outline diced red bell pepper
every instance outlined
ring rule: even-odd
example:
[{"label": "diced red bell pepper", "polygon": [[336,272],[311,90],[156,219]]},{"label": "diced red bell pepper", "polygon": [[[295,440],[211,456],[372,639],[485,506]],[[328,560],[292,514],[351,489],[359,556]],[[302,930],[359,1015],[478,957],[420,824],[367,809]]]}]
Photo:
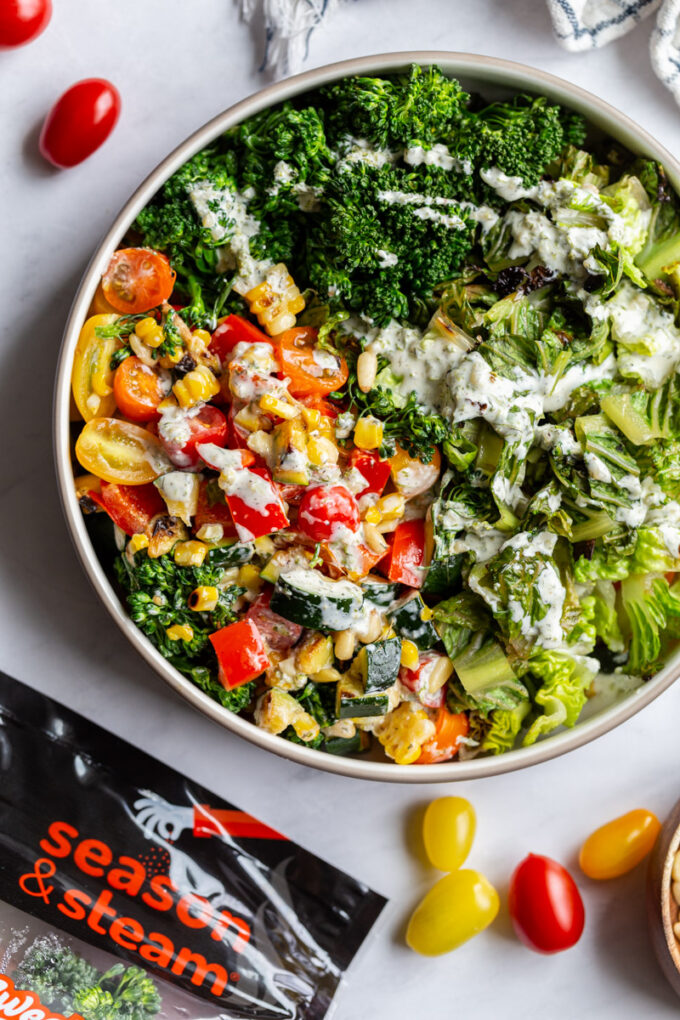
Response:
[{"label": "diced red bell pepper", "polygon": [[269,667],[270,661],[260,632],[252,620],[245,618],[222,628],[209,636],[217,657],[219,668],[218,679],[227,690],[231,690],[256,678]]},{"label": "diced red bell pepper", "polygon": [[399,673],[399,680],[407,689],[417,695],[422,705],[429,708],[441,708],[446,702],[446,695],[447,685],[445,684],[435,691],[431,691],[429,685],[430,676],[438,662],[442,657],[438,652],[421,654],[417,666],[413,669],[402,667]]},{"label": "diced red bell pepper", "polygon": [[286,528],[289,523],[277,488],[266,468],[254,468],[252,469],[243,469],[244,474],[256,476],[263,480],[264,485],[257,483],[257,494],[253,499],[253,503],[248,502],[239,495],[225,493],[225,498],[233,519],[240,541],[247,542]]},{"label": "diced red bell pepper", "polygon": [[395,531],[391,547],[382,564],[382,569],[387,569],[387,576],[390,581],[405,584],[415,588],[420,588],[424,580],[423,568],[425,544],[425,523],[423,519],[405,521],[400,523]]},{"label": "diced red bell pepper", "polygon": [[368,494],[382,495],[391,473],[391,463],[387,460],[382,460],[376,451],[366,451],[354,449],[350,456],[350,467],[357,469],[366,480],[367,486],[356,494],[357,499]]},{"label": "diced red bell pepper", "polygon": [[124,485],[101,481],[101,493],[89,492],[90,498],[105,510],[114,523],[129,536],[144,532],[154,516],[167,513],[167,507],[156,487],[152,483],[141,485]]},{"label": "diced red bell pepper", "polygon": [[218,326],[213,334],[209,347],[210,351],[216,354],[222,359],[227,358],[237,344],[242,342],[253,343],[267,343],[273,346],[271,338],[246,319],[234,314],[229,314]]}]

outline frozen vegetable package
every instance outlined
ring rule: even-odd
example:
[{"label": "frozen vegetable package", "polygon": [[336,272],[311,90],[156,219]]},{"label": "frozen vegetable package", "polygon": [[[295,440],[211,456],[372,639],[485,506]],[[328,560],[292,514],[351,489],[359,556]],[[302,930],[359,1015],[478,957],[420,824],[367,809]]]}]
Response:
[{"label": "frozen vegetable package", "polygon": [[341,978],[385,905],[381,896],[252,817],[63,706],[0,673],[0,1016],[36,1020],[75,1015],[87,1020],[152,1020],[156,1017],[239,1018],[316,1020],[326,1016]]}]

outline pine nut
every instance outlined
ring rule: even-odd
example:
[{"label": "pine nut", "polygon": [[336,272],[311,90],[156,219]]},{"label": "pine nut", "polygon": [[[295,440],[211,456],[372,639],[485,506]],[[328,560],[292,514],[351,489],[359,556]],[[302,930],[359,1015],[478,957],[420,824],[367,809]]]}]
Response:
[{"label": "pine nut", "polygon": [[680,850],[675,853],[672,869],[672,877],[673,881],[680,881]]},{"label": "pine nut", "polygon": [[364,630],[359,632],[357,636],[361,643],[366,644],[376,641],[380,636],[383,627],[382,616],[378,610],[374,610],[371,614],[370,619]]},{"label": "pine nut", "polygon": [[372,552],[377,553],[383,552],[387,548],[387,544],[376,526],[368,523],[364,523],[364,533],[367,545]]},{"label": "pine nut", "polygon": [[672,891],[673,897],[676,903],[676,904],[680,905],[680,882],[674,881],[672,884]]},{"label": "pine nut", "polygon": [[441,689],[453,673],[453,663],[447,656],[440,656],[438,660],[433,667],[427,679],[427,686],[430,693],[435,693]]},{"label": "pine nut", "polygon": [[368,348],[360,354],[357,363],[357,379],[361,392],[368,393],[373,387],[377,376],[378,360],[377,355],[372,348]]},{"label": "pine nut", "polygon": [[400,523],[399,518],[394,518],[385,520],[374,526],[379,533],[383,534],[392,532],[396,530]]},{"label": "pine nut", "polygon": [[355,650],[356,642],[355,634],[350,630],[344,630],[336,633],[334,643],[334,649],[336,657],[342,661],[346,661],[352,658]]}]

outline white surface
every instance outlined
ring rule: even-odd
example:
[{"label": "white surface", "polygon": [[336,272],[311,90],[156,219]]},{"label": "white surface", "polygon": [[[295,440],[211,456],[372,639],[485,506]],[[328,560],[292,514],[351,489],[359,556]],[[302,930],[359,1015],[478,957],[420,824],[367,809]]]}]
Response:
[{"label": "white surface", "polygon": [[[433,796],[454,792],[471,798],[480,823],[469,865],[483,869],[503,894],[514,865],[529,851],[551,855],[574,867],[578,844],[594,826],[634,806],[648,806],[663,817],[680,794],[676,721],[680,707],[680,686],[676,685],[639,716],[592,745],[532,770],[463,786],[402,788],[329,777],[266,755],[199,716],[172,697],[152,671],[132,653],[86,583],[66,536],[54,484],[50,440],[51,390],[55,360],[71,295],[98,239],[137,182],[183,137],[214,114],[262,85],[248,29],[238,23],[229,0],[117,0],[116,4],[60,0],[50,29],[33,46],[0,55],[3,124],[0,139],[2,252],[0,405],[3,419],[0,525],[4,538],[0,560],[0,667],[87,715],[225,796],[392,898],[387,918],[338,997],[336,1020],[410,1020],[415,1015],[441,1020],[464,1014],[485,1018],[662,1018],[676,1016],[679,1005],[656,966],[645,933],[643,870],[599,887],[579,877],[587,912],[586,934],[575,950],[553,958],[538,957],[523,948],[512,936],[504,907],[494,928],[449,957],[421,960],[403,947],[402,928],[411,906],[434,879],[409,848],[407,821]],[[477,51],[535,64],[593,90],[636,119],[673,151],[680,151],[680,111],[648,67],[646,26],[603,51],[569,56],[554,43],[543,0],[360,0],[344,8],[312,41],[312,60],[317,64],[365,53],[418,47]],[[89,161],[70,172],[53,172],[36,157],[37,126],[53,99],[78,77],[109,76],[123,92],[124,113],[113,138]]]}]

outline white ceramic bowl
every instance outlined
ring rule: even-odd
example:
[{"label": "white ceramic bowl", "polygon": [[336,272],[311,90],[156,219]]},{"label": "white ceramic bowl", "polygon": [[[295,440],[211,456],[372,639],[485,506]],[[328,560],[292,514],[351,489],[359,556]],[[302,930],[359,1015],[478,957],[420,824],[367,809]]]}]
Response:
[{"label": "white ceramic bowl", "polygon": [[573,729],[559,732],[534,745],[498,756],[424,766],[404,766],[363,758],[338,757],[286,741],[227,711],[172,667],[129,618],[100,565],[91,545],[74,492],[69,433],[69,409],[71,368],[76,342],[100,277],[128,227],[166,179],[187,160],[225,130],[269,106],[349,75],[371,75],[402,70],[412,62],[439,65],[447,74],[459,78],[465,87],[496,99],[519,91],[543,94],[583,114],[593,126],[617,139],[631,150],[662,161],[674,186],[680,190],[680,164],[642,128],[600,99],[566,81],[530,67],[490,57],[450,52],[410,51],[355,59],[322,67],[288,79],[256,93],[212,119],[176,148],[145,180],[122,209],[93,256],[76,295],[66,327],[57,372],[54,409],[54,445],[59,486],[64,511],[78,555],[95,590],[126,637],[162,678],[190,704],[229,730],[259,746],[301,764],[352,777],[396,782],[413,783],[465,780],[511,771],[555,757],[586,743],[625,721],[654,699],[680,675],[680,652],[673,657],[659,674],[636,691],[608,704],[595,700],[587,705],[583,719]]}]

